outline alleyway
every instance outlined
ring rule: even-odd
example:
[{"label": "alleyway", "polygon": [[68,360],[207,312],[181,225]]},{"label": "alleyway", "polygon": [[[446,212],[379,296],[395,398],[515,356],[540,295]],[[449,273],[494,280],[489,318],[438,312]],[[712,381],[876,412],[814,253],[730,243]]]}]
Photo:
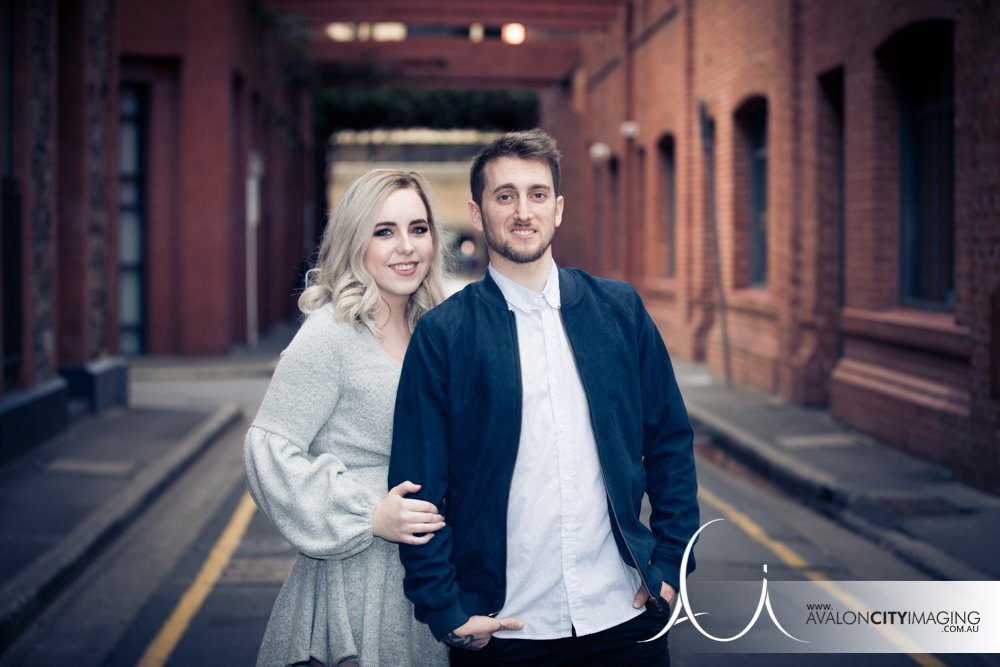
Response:
[{"label": "alleyway", "polygon": [[[0,658],[0,665],[247,665],[253,662],[274,597],[289,570],[294,552],[244,494],[241,439],[264,392],[275,352],[292,330],[290,326],[266,341],[258,354],[194,363],[147,362],[133,369],[131,410],[105,418],[113,422],[142,416],[136,428],[156,429],[165,417],[202,416],[238,408],[222,433],[206,444],[160,493],[139,504],[126,529],[99,541],[108,544],[96,558],[83,557],[67,576],[73,582],[56,596]],[[697,551],[700,566],[690,582],[692,602],[711,616],[702,622],[718,636],[736,635],[752,615],[762,576],[772,581],[829,579],[816,596],[828,595],[842,580],[919,580],[931,578],[932,560],[917,568],[905,553],[893,552],[890,533],[871,520],[863,531],[829,519],[807,505],[803,489],[778,488],[736,462],[719,435],[700,426],[698,438],[700,493],[703,522],[725,518],[704,535]],[[686,623],[671,631],[673,665],[750,665],[842,664],[844,656],[748,653],[707,640]],[[1000,665],[1000,656],[910,656],[904,654],[851,657],[857,665]],[[709,416],[703,409],[712,379],[701,366],[678,364],[682,387],[689,396],[692,415]],[[66,460],[59,448],[77,447],[74,459],[98,461],[109,452],[87,451],[79,427],[39,450],[33,464],[42,471],[42,460]],[[989,516],[954,515],[944,526],[953,534],[967,533],[989,553],[988,537],[976,529]],[[747,649],[777,632],[761,619],[743,641]],[[750,426],[752,415],[719,410],[715,427],[728,418]],[[96,467],[47,473],[100,478],[103,473]],[[155,436],[154,430],[120,434],[135,445]],[[108,511],[113,501],[79,517],[77,527]],[[968,552],[956,551],[942,567],[960,567]],[[16,544],[17,535],[4,534],[5,550]],[[124,465],[127,450],[118,450],[118,463]],[[717,387],[714,400],[721,401],[726,390]],[[111,461],[105,460],[104,477],[111,476]],[[968,562],[969,572],[983,563]]]},{"label": "alleyway", "polygon": [[[670,634],[674,665],[1000,665],[1000,279],[1000,113],[1000,0],[750,2],[743,0],[247,0],[217,3],[188,0],[0,1],[0,293],[0,665],[252,665],[268,615],[295,553],[247,497],[241,447],[281,351],[295,332],[296,300],[340,193],[355,177],[377,166],[416,169],[434,185],[427,216],[455,274],[479,276],[487,263],[486,245],[469,215],[469,161],[498,132],[539,127],[555,138],[562,158],[553,186],[565,206],[552,256],[558,265],[633,284],[666,342],[696,435],[703,528],[683,615]],[[952,585],[979,619],[948,635],[947,655],[931,655],[891,629],[873,629],[887,652],[848,656],[853,642],[809,653],[780,623],[802,623],[812,604],[858,608],[852,582],[911,582],[915,605],[936,605],[927,582]]]}]

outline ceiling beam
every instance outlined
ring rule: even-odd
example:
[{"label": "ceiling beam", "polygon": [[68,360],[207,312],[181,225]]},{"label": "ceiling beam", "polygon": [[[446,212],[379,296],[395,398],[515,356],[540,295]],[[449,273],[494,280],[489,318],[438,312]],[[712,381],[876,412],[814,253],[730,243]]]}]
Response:
[{"label": "ceiling beam", "polygon": [[430,12],[410,11],[406,12],[390,11],[383,8],[374,7],[369,9],[359,8],[352,12],[331,13],[325,10],[302,12],[287,12],[287,16],[296,16],[320,27],[332,22],[355,23],[397,22],[409,25],[468,26],[478,22],[486,26],[500,26],[506,23],[514,22],[521,23],[529,28],[542,28],[554,30],[579,31],[603,31],[608,22],[599,18],[592,18],[585,15],[565,16],[534,13],[529,16],[519,16],[508,11],[465,13],[451,13],[439,11]]},{"label": "ceiling beam", "polygon": [[321,24],[328,22],[399,22],[417,25],[469,25],[473,23],[496,25],[511,22],[519,22],[531,27],[563,28],[569,30],[602,30],[616,13],[618,3],[613,0],[585,1],[571,6],[557,0],[495,2],[488,0],[480,2],[429,2],[425,0],[382,0],[327,2],[308,0],[271,0],[271,6],[282,14],[301,17],[309,21]]},{"label": "ceiling beam", "polygon": [[[580,60],[580,37],[606,31],[627,0],[263,0],[279,15],[299,17],[313,37],[308,56],[317,64],[359,66],[404,84],[482,89],[509,88],[538,88],[565,81]],[[433,26],[463,28],[477,22],[487,27],[496,27],[509,22],[518,22],[527,26],[527,40],[519,46],[510,46],[493,37],[475,43],[462,35],[434,37],[417,35],[415,30],[403,42],[382,42],[368,41],[334,42],[326,37],[325,26],[333,22],[356,23],[401,22],[411,26]]]},{"label": "ceiling beam", "polygon": [[565,80],[579,61],[579,49],[575,43],[541,43],[512,46],[497,42],[467,43],[455,44],[455,40],[441,39],[415,39],[404,42],[366,42],[326,43],[315,49],[312,56],[318,63],[333,62],[349,65],[365,65],[378,71],[389,82],[405,82],[413,85],[456,87],[484,89],[545,87]]},{"label": "ceiling beam", "polygon": [[474,12],[481,8],[487,8],[491,10],[506,8],[514,12],[542,9],[546,11],[561,11],[569,14],[581,11],[596,12],[612,17],[625,0],[539,0],[535,2],[528,0],[365,0],[268,0],[268,5],[276,10],[285,11],[296,9],[326,9],[335,12],[360,6],[378,6],[402,10],[415,8],[437,10]]}]

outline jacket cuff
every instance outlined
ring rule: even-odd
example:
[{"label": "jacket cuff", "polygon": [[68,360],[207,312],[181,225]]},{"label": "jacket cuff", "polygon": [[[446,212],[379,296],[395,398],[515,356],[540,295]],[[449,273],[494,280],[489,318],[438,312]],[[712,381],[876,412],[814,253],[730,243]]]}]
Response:
[{"label": "jacket cuff", "polygon": [[428,625],[434,637],[441,641],[451,632],[457,628],[465,624],[471,616],[464,610],[460,604],[456,601],[453,605],[443,609],[424,612],[422,620]]},{"label": "jacket cuff", "polygon": [[[676,562],[656,561],[651,564],[651,573],[659,572],[662,582],[666,583],[672,587],[679,593],[680,589],[680,570],[681,562]],[[654,594],[659,595],[659,587]]]}]

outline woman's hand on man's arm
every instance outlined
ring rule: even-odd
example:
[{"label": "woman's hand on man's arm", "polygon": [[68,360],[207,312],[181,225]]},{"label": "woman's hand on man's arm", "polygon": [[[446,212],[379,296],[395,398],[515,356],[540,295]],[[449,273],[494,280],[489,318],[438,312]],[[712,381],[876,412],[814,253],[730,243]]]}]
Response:
[{"label": "woman's hand on man's arm", "polygon": [[425,544],[433,537],[434,533],[445,526],[444,518],[432,503],[425,501],[405,498],[406,494],[418,492],[422,487],[407,480],[392,488],[376,505],[373,518],[373,535],[389,541],[413,545]]}]

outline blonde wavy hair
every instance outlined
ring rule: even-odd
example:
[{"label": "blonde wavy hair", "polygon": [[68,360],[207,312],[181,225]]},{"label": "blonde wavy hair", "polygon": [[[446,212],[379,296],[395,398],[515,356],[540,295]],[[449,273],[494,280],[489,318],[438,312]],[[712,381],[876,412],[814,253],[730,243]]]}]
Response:
[{"label": "blonde wavy hair", "polygon": [[375,169],[362,174],[351,183],[329,216],[322,238],[316,265],[306,273],[305,286],[298,300],[298,308],[306,315],[332,302],[335,315],[346,322],[365,327],[377,338],[381,338],[381,328],[376,319],[381,299],[379,288],[365,266],[364,257],[369,243],[373,237],[378,215],[387,198],[398,189],[413,189],[425,205],[434,250],[427,276],[407,301],[405,316],[412,331],[419,318],[443,299],[444,262],[442,258],[443,240],[434,220],[428,194],[428,188],[422,177],[414,172],[389,169]]}]

